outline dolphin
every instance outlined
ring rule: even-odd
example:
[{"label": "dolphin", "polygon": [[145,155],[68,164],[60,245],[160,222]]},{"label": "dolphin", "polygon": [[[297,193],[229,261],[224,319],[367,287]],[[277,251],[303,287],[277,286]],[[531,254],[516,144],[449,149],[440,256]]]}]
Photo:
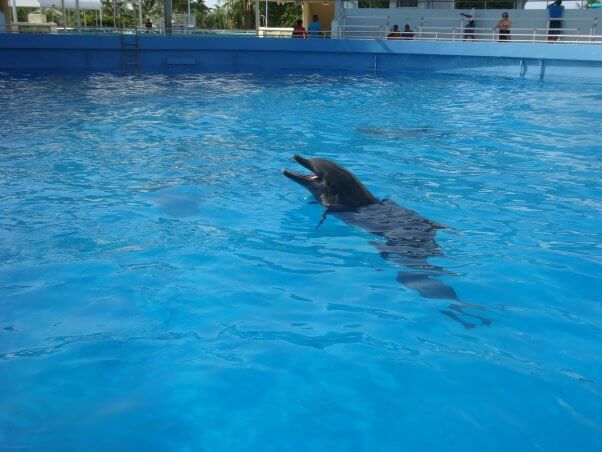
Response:
[{"label": "dolphin", "polygon": [[428,262],[428,258],[443,255],[435,238],[437,231],[447,227],[421,216],[415,211],[400,206],[389,200],[379,200],[349,171],[330,160],[319,158],[308,159],[294,154],[295,160],[312,173],[308,175],[282,169],[285,176],[306,188],[325,209],[318,227],[330,213],[350,225],[367,231],[382,239],[369,242],[377,248],[380,254],[385,260],[402,265],[408,270],[398,271],[397,281],[426,298],[454,300],[449,309],[441,312],[460,323],[466,328],[474,328],[475,324],[461,319],[459,315],[467,316],[478,319],[483,325],[489,325],[491,321],[481,316],[463,311],[467,308],[484,311],[483,307],[462,302],[453,288],[440,281],[437,277],[451,273],[438,266]]},{"label": "dolphin", "polygon": [[422,138],[426,137],[431,138],[438,138],[443,137],[449,134],[449,132],[439,132],[430,130],[428,127],[423,127],[411,129],[390,129],[375,127],[369,127],[367,128],[356,128],[357,132],[372,137],[389,139]]}]

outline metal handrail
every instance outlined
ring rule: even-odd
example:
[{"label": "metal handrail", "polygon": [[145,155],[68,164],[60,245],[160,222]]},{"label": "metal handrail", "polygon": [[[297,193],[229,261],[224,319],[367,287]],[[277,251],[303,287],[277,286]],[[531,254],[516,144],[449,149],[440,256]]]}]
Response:
[{"label": "metal handrail", "polygon": [[[356,15],[352,15],[342,14],[342,22],[339,26],[339,31],[344,29],[353,27],[355,28],[374,27],[384,28],[386,34],[390,29],[390,16],[372,16]],[[347,25],[347,19],[362,20],[375,21],[379,22],[381,21],[385,22],[378,25]]]},{"label": "metal handrail", "polygon": [[[471,28],[471,35],[474,39],[467,39],[461,29],[457,27],[419,27],[413,31],[413,37],[388,37],[389,32],[385,25],[343,25],[336,34],[329,30],[320,31],[318,38],[364,39],[369,40],[379,39],[413,41],[469,41],[489,42],[498,40],[499,35],[497,30],[489,27]],[[521,28],[510,29],[510,40],[504,40],[505,43],[519,42],[567,44],[587,44],[598,45],[602,44],[602,36],[594,33],[582,34],[579,29],[569,28],[554,29],[563,33],[554,35],[554,41],[550,41],[550,35],[546,29],[540,28]],[[287,38],[292,37],[292,29],[276,27],[262,27],[260,31],[252,30],[212,29],[189,29],[183,30],[173,29],[171,35],[177,36],[188,36],[192,38],[196,36],[227,36],[271,38]],[[148,30],[144,28],[82,27],[78,30],[74,28],[65,30],[60,28],[55,32],[46,34],[63,34],[84,35],[135,34],[152,37],[165,35],[165,30],[161,29]],[[19,33],[18,30],[6,30],[5,33]],[[315,35],[309,38],[316,38]]]},{"label": "metal handrail", "polygon": [[366,29],[375,29],[379,30],[384,28],[383,26],[379,25],[371,26],[365,25],[344,25],[340,27],[343,28],[347,28]]},{"label": "metal handrail", "polygon": [[[597,21],[598,18],[596,17],[592,19],[593,18],[575,18],[571,17],[570,19],[571,23],[573,21]],[[565,21],[568,19],[565,19],[561,17],[562,18],[547,18],[547,21]]]},{"label": "metal handrail", "polygon": [[[523,31],[542,30],[548,30],[544,28],[520,27],[511,27],[510,29],[512,32],[517,31]],[[452,27],[422,27],[423,30],[450,30]],[[492,27],[474,27],[469,30],[492,30]],[[557,28],[553,30],[561,30],[574,31],[581,30],[578,28]]]},{"label": "metal handrail", "polygon": [[[561,38],[557,41],[549,41],[550,37],[549,33],[538,33],[539,30],[534,29],[529,33],[521,33],[511,32],[509,40],[502,40],[506,43],[518,42],[521,43],[547,43],[551,42],[565,44],[602,44],[602,35],[565,34],[561,35],[553,35],[554,38]],[[422,30],[421,34],[413,39],[420,41],[452,41],[456,40],[454,31],[452,30],[446,32]],[[474,32],[474,39],[467,40],[463,37],[462,41],[474,41],[487,42],[499,40],[499,33],[495,30],[487,29],[486,33]]]},{"label": "metal handrail", "polygon": [[385,16],[367,16],[369,15],[361,16],[345,15],[346,18],[361,19],[365,20],[372,19],[386,19],[389,17]]},{"label": "metal handrail", "polygon": [[453,20],[463,20],[463,18],[461,17],[421,17],[421,20],[424,21],[426,20],[430,21],[434,21]]}]

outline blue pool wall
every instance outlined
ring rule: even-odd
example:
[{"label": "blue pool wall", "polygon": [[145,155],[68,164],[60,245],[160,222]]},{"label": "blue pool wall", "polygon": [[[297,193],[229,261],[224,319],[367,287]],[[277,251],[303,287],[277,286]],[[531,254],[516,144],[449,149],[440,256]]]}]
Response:
[{"label": "blue pool wall", "polygon": [[[389,73],[415,71],[461,74],[491,75],[549,80],[581,81],[589,83],[602,83],[602,45],[576,45],[455,41],[446,42],[371,40],[261,38],[250,37],[176,36],[140,35],[139,40],[138,66],[140,70],[162,70],[170,68],[186,68],[198,71],[256,72],[333,70],[378,72]],[[0,34],[0,69],[79,70],[101,71],[122,69],[122,41],[120,35],[4,34]],[[124,38],[134,40],[133,34]]]}]

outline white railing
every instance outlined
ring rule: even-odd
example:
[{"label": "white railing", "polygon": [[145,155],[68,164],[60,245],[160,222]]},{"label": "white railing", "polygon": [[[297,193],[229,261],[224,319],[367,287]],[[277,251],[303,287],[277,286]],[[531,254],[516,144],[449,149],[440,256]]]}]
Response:
[{"label": "white railing", "polygon": [[292,27],[260,27],[258,31],[258,37],[282,38],[286,38],[291,37],[294,30]]},{"label": "white railing", "polygon": [[[497,41],[499,36],[499,30],[490,28],[472,28],[426,27],[419,27],[414,35],[417,40],[432,40],[432,36],[436,36],[436,40],[454,40]],[[550,40],[558,38],[560,40],[564,41],[569,37],[589,38],[591,35],[581,35],[579,28],[559,28],[555,29],[539,28],[511,28],[508,33],[509,39],[501,39],[504,40],[514,40],[519,37],[522,42],[527,41],[526,36],[532,42],[539,42],[547,40],[540,38],[544,36]],[[561,32],[559,34],[552,34],[549,30]]]},{"label": "white railing", "polygon": [[[41,31],[31,27],[33,31],[29,31],[30,27],[17,27],[14,23],[7,26],[5,30],[0,29],[0,33],[23,34],[63,34],[82,35],[135,34],[148,36],[175,35],[197,36],[212,35],[244,36],[255,37],[259,35],[255,29],[209,29],[174,27],[170,32],[166,33],[165,29],[153,28],[155,29],[147,29],[144,27],[131,28],[111,27],[66,27],[60,26],[52,27],[52,31]],[[276,28],[271,29],[264,28],[264,30],[280,30]]]},{"label": "white railing", "polygon": [[[403,34],[403,30],[399,31],[397,36],[389,37],[391,32],[387,25],[341,25],[335,34],[326,29],[313,36],[308,36],[309,39],[329,38],[336,39],[355,39],[370,40],[381,39],[395,41],[430,41],[501,42],[508,43],[519,42],[565,44],[602,44],[602,35],[597,34],[597,22],[589,28],[588,33],[584,33],[578,28],[510,28],[509,40],[499,39],[499,31],[490,27],[478,27],[467,29],[461,26],[453,27],[418,27],[412,31],[412,37]],[[261,27],[258,31],[254,30],[212,29],[182,29],[174,28],[169,35],[176,36],[214,36],[260,38],[299,38],[293,36],[293,29],[286,27]],[[124,34],[137,34],[141,36],[162,36],[166,34],[164,29],[148,30],[144,28],[80,27],[81,29],[57,27],[51,34],[97,35]],[[18,30],[11,29],[0,32],[11,33],[29,33],[25,29]]]},{"label": "white railing", "polygon": [[[460,36],[464,33],[471,33],[471,30],[477,30],[478,28],[470,28],[466,31],[468,20],[463,17],[421,17],[420,25],[417,27],[417,31],[429,29],[429,31],[451,29],[457,31],[459,30]],[[581,34],[581,28],[551,28],[549,23],[559,21],[564,22],[567,20],[562,18],[556,19],[545,18],[545,22],[546,26],[545,30],[547,34],[552,29],[551,35],[555,36],[558,30],[575,33],[559,33],[562,34]],[[585,24],[584,28],[589,26],[589,35],[597,35],[598,17],[589,18],[571,18],[569,22],[589,22],[589,24]],[[497,23],[501,19],[492,17],[478,17],[473,21],[476,23]],[[455,27],[453,25],[443,26],[427,26],[426,22],[430,23],[435,22],[441,22],[449,24],[449,22],[457,22],[459,26]],[[513,30],[538,30],[541,28],[537,27],[535,28],[513,28]],[[482,30],[486,30],[486,28],[480,28]]]},{"label": "white railing", "polygon": [[[591,26],[589,28],[589,34],[594,36],[597,32],[598,18],[596,17],[592,19],[590,18],[571,18],[571,22],[578,21],[591,22]],[[561,22],[561,23],[565,20],[561,18],[549,19],[548,17],[546,24],[548,30],[563,30],[558,28],[551,28],[550,25],[551,22]],[[578,30],[580,29],[575,29]]]},{"label": "white railing", "polygon": [[[417,6],[421,4],[427,3],[426,7],[432,9],[435,3],[451,3],[455,0],[426,0],[428,1],[420,0],[415,2],[407,0],[396,0],[395,5],[389,7],[400,8],[415,8],[420,6]],[[499,3],[499,0],[485,0],[483,5],[481,9],[498,9],[497,7],[488,8],[488,3]],[[513,0],[512,6],[508,5],[506,9],[512,10],[516,10],[518,2],[524,3],[524,0]],[[408,5],[409,2],[412,5]],[[412,3],[416,3],[415,5]]]},{"label": "white railing", "polygon": [[378,26],[345,25],[339,26],[340,34],[340,38],[355,39],[381,39],[387,36],[388,33],[386,27]]},{"label": "white railing", "polygon": [[[343,14],[342,13],[340,29],[349,28],[367,28],[369,27],[387,32],[390,28],[390,17],[386,16],[359,16]],[[351,19],[355,21],[369,21],[373,22],[375,21],[379,24],[375,25],[368,24],[364,25],[347,24],[347,19]]]},{"label": "white railing", "polygon": [[414,35],[414,39],[418,41],[446,41],[485,42],[498,41],[506,43],[516,42],[572,44],[602,44],[602,35],[581,34],[579,29],[566,29],[568,28],[553,29],[550,31],[559,31],[561,34],[551,34],[549,29],[525,28],[513,28],[509,30],[509,34],[504,35],[500,38],[499,30],[488,28],[475,28],[467,30],[462,30],[458,28],[452,29],[425,27],[418,30]]}]

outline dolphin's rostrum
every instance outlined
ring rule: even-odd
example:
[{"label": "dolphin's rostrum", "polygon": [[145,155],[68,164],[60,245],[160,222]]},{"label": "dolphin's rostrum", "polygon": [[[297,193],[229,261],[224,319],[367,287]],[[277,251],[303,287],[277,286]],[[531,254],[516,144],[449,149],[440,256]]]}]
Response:
[{"label": "dolphin's rostrum", "polygon": [[453,288],[438,280],[437,277],[449,273],[440,267],[429,263],[427,258],[442,255],[435,239],[437,230],[445,228],[445,226],[420,216],[417,212],[401,207],[389,200],[378,200],[351,172],[331,161],[319,158],[307,159],[295,154],[293,158],[312,173],[308,176],[283,169],[283,175],[303,186],[326,208],[325,214],[331,213],[346,223],[363,229],[384,239],[370,243],[377,248],[384,259],[405,266],[409,271],[400,271],[396,279],[405,286],[418,292],[426,298],[455,300],[449,310],[441,311],[467,328],[475,327],[472,323],[463,320],[457,315],[461,314],[478,319],[484,324],[490,324],[489,320],[478,315],[465,312],[465,308],[484,309],[481,307],[461,302]]}]

